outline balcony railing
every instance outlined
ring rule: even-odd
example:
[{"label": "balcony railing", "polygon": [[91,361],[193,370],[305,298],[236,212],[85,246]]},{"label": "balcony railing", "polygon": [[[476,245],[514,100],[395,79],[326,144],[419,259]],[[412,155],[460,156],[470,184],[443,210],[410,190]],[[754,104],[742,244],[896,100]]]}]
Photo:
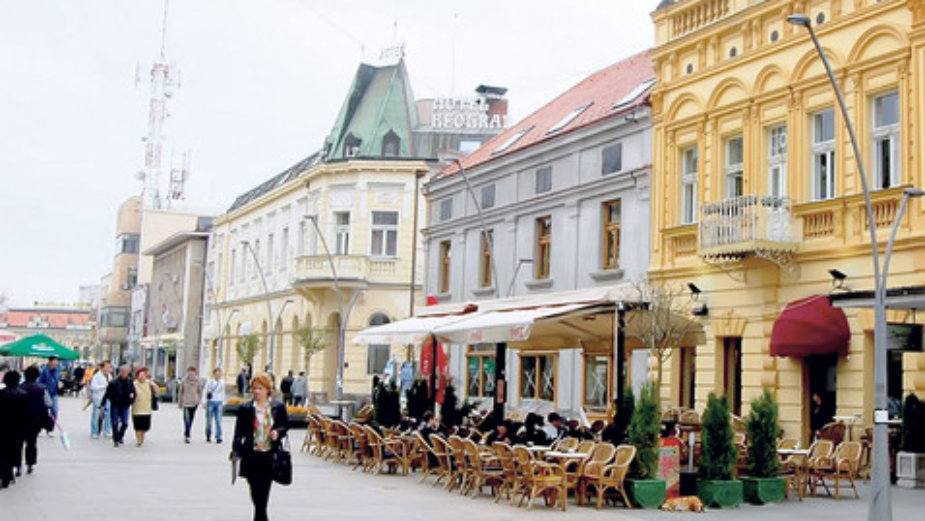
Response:
[{"label": "balcony railing", "polygon": [[675,14],[671,18],[671,33],[673,38],[679,37],[716,21],[726,16],[730,13],[730,0],[700,0],[681,11]]},{"label": "balcony railing", "polygon": [[[363,255],[334,255],[333,260],[338,279],[342,283],[360,283],[364,284],[368,281],[389,282],[400,281],[406,279],[399,267],[399,259],[370,257]],[[298,257],[295,265],[294,284],[310,285],[314,282],[330,282],[333,278],[330,261],[326,255],[311,255]]]},{"label": "balcony railing", "polygon": [[699,232],[699,255],[706,260],[735,260],[751,254],[769,258],[779,264],[787,262],[787,258],[795,252],[799,241],[791,209],[791,201],[787,198],[767,196],[746,195],[702,205]]}]

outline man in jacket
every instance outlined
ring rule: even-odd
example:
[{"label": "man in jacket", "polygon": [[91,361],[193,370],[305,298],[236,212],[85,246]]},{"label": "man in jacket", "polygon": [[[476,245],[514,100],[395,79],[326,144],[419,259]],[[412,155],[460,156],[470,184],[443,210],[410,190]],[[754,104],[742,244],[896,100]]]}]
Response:
[{"label": "man in jacket", "polygon": [[283,396],[283,403],[286,405],[292,405],[292,392],[294,380],[293,371],[289,370],[287,374],[281,381],[280,386],[280,390]]},{"label": "man in jacket", "polygon": [[101,430],[104,437],[110,437],[111,427],[109,404],[104,402],[104,397],[108,385],[111,380],[112,366],[110,360],[104,360],[100,365],[99,369],[95,372],[91,379],[88,387],[89,397],[92,405],[91,422],[91,438],[96,439],[100,438]]},{"label": "man in jacket", "polygon": [[[57,419],[58,413],[58,391],[60,386],[61,376],[60,368],[58,367],[59,361],[58,357],[52,355],[48,360],[47,364],[42,370],[38,382],[45,386],[52,403],[51,406],[52,418]],[[50,421],[46,426],[49,437],[53,435],[54,423]]]},{"label": "man in jacket", "polygon": [[50,415],[51,400],[44,385],[37,381],[41,371],[33,364],[25,369],[25,384],[21,387],[26,394],[28,405],[28,420],[25,427],[25,457],[27,468],[27,473],[31,474],[37,462],[37,438],[41,430],[48,425]]},{"label": "man in jacket", "polygon": [[302,406],[305,402],[307,394],[307,379],[304,371],[301,371],[293,383],[292,388],[292,392],[293,404],[297,406]]},{"label": "man in jacket", "polygon": [[184,442],[190,444],[190,434],[196,411],[198,406],[202,400],[202,394],[203,384],[202,380],[198,377],[197,370],[194,366],[190,366],[185,377],[180,382],[178,397],[178,406],[183,410],[184,416]]},{"label": "man in jacket", "polygon": [[27,397],[24,391],[19,387],[20,372],[11,370],[4,373],[2,380],[5,388],[0,390],[0,488],[6,488],[14,481],[13,470],[21,465],[22,447],[28,412]]},{"label": "man in jacket", "polygon": [[135,390],[134,383],[130,377],[130,367],[127,365],[122,365],[118,377],[111,380],[108,385],[104,397],[104,402],[108,402],[110,406],[113,438],[114,447],[119,447],[123,442],[124,434],[127,429],[128,424],[129,410],[134,400],[135,394]]}]

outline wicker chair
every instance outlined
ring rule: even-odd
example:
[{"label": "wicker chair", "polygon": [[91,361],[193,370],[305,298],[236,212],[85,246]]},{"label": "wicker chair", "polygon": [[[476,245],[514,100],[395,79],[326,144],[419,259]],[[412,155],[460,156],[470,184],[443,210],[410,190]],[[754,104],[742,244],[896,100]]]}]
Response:
[{"label": "wicker chair", "polygon": [[431,434],[430,439],[433,452],[436,457],[439,464],[437,477],[432,486],[440,485],[445,479],[448,483],[453,477],[452,449],[445,439],[436,434]]},{"label": "wicker chair", "polygon": [[632,506],[627,496],[624,484],[625,479],[631,464],[636,454],[636,448],[631,445],[621,445],[617,447],[613,463],[605,467],[596,485],[597,493],[597,509],[601,507],[604,494],[611,489],[619,493],[625,506],[630,507]]},{"label": "wicker chair", "polygon": [[439,477],[439,458],[430,442],[418,431],[414,431],[413,436],[415,450],[420,451],[422,455],[420,468],[422,469],[422,475],[421,482],[424,482],[428,476],[433,475]]},{"label": "wicker chair", "polygon": [[394,440],[383,438],[376,430],[369,426],[363,426],[367,434],[368,441],[372,456],[372,461],[369,468],[377,473],[381,472],[382,468],[387,466],[390,472],[394,472],[400,468],[403,475],[407,475],[408,471],[408,461],[405,446],[400,440]]},{"label": "wicker chair", "polygon": [[613,459],[616,452],[616,447],[609,443],[599,443],[593,450],[591,454],[582,466],[576,489],[577,504],[582,505],[586,493],[590,487],[595,487],[595,491],[600,491],[599,486],[600,480],[603,475],[604,468],[608,466]]},{"label": "wicker chair", "polygon": [[846,425],[841,422],[831,422],[822,426],[816,434],[816,440],[830,440],[836,445],[840,444],[844,440],[846,432]]},{"label": "wicker chair", "polygon": [[808,471],[809,484],[813,495],[816,495],[816,487],[821,484],[829,495],[832,495],[825,480],[830,479],[834,481],[836,499],[840,498],[840,480],[848,480],[857,498],[860,498],[855,483],[861,456],[862,448],[860,441],[846,441],[839,444],[830,457],[819,457],[811,461]]},{"label": "wicker chair", "polygon": [[562,511],[566,510],[567,492],[565,470],[560,466],[535,460],[530,452],[524,446],[516,446],[513,448],[516,467],[520,476],[520,485],[523,491],[518,506],[522,506],[524,499],[528,501],[527,508],[531,510],[536,497],[542,495],[549,506],[560,503]]},{"label": "wicker chair", "polygon": [[515,464],[513,450],[508,444],[501,442],[495,442],[491,445],[502,471],[502,482],[496,494],[495,500],[496,504],[506,492],[508,497],[512,501],[518,491],[519,477]]},{"label": "wicker chair", "polygon": [[348,425],[350,452],[348,459],[352,458],[355,462],[353,470],[362,466],[364,471],[369,468],[372,454],[370,448],[368,440],[368,436],[362,425],[355,424]]},{"label": "wicker chair", "polygon": [[323,428],[320,420],[317,415],[310,413],[307,415],[308,427],[301,449],[302,453],[307,451],[310,454],[319,455],[324,445]]},{"label": "wicker chair", "polygon": [[470,477],[467,462],[461,436],[452,435],[446,440],[451,450],[452,472],[446,488],[451,492],[458,487],[462,494],[465,485]]},{"label": "wicker chair", "polygon": [[794,456],[793,460],[793,464],[798,476],[798,485],[801,498],[810,485],[809,472],[815,466],[817,461],[820,461],[830,457],[834,449],[834,444],[828,440],[818,440],[812,443],[806,456]]},{"label": "wicker chair", "polygon": [[566,452],[575,451],[578,447],[581,440],[577,438],[571,437],[567,437],[558,439],[552,446],[552,450],[556,450]]},{"label": "wicker chair", "polygon": [[492,455],[487,456],[480,450],[478,445],[473,440],[464,440],[463,447],[467,460],[470,479],[468,483],[467,492],[472,492],[473,499],[481,493],[481,489],[486,486],[491,487],[492,495],[498,495],[505,479],[504,470],[500,465],[499,459]]}]

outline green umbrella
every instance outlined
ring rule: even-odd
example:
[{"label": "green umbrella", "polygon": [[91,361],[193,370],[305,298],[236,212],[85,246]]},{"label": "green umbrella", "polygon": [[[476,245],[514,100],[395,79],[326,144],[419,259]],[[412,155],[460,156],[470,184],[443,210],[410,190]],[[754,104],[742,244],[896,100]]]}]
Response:
[{"label": "green umbrella", "polygon": [[37,334],[31,336],[25,337],[11,343],[3,345],[0,349],[0,356],[33,357],[47,358],[54,356],[64,360],[74,360],[80,357],[77,351],[70,349],[46,336],[41,334]]}]

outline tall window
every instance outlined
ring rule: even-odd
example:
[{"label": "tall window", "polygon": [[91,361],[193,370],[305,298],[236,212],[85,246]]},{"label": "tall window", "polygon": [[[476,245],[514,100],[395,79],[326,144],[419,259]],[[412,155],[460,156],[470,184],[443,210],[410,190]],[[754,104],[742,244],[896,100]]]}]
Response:
[{"label": "tall window", "polygon": [[678,350],[680,356],[679,393],[679,406],[694,409],[696,382],[696,347],[686,347]]},{"label": "tall window", "polygon": [[305,238],[308,227],[312,225],[308,223],[307,218],[299,221],[298,234],[296,248],[296,255],[297,257],[305,255]]},{"label": "tall window", "polygon": [[495,353],[493,344],[477,344],[470,347],[467,358],[467,395],[470,397],[480,397],[493,396],[495,387]]},{"label": "tall window", "polygon": [[552,187],[552,166],[546,166],[535,170],[535,193],[539,194],[551,191]]},{"label": "tall window", "polygon": [[812,146],[813,162],[813,195],[815,200],[833,199],[835,192],[835,132],[834,111],[830,109],[813,115],[813,142]]},{"label": "tall window", "polygon": [[899,114],[899,102],[898,93],[894,91],[874,99],[873,108],[873,126],[872,135],[874,142],[874,179],[875,187],[882,189],[898,185],[900,181],[899,128],[900,119]]},{"label": "tall window", "polygon": [[250,253],[246,246],[242,245],[241,252],[241,260],[240,281],[243,282],[245,281],[248,275],[250,268],[251,261],[250,257]]},{"label": "tall window", "polygon": [[786,188],[787,180],[786,170],[787,156],[787,127],[783,125],[771,127],[768,132],[768,194],[774,197],[785,197],[787,192]]},{"label": "tall window", "polygon": [[237,271],[237,250],[233,248],[231,251],[230,263],[229,272],[229,285],[233,285],[235,282]]},{"label": "tall window", "polygon": [[350,235],[350,212],[335,212],[334,215],[335,227],[334,231],[335,239],[335,255],[349,255]]},{"label": "tall window", "polygon": [[440,241],[439,254],[440,254],[439,275],[439,293],[448,293],[450,288],[451,248],[451,240]]},{"label": "tall window", "polygon": [[495,206],[495,195],[496,191],[495,184],[492,184],[481,187],[481,209],[487,209],[491,208]]},{"label": "tall window", "polygon": [[288,266],[289,256],[289,227],[284,227],[281,234],[280,253],[280,270],[286,270]]},{"label": "tall window", "polygon": [[[390,344],[369,344],[367,347],[367,374],[375,374],[382,373],[390,357]],[[369,320],[369,326],[377,326],[390,323],[390,319],[385,315],[381,313],[374,313]]]},{"label": "tall window", "polygon": [[584,399],[583,404],[586,409],[593,412],[607,412],[610,404],[610,388],[609,384],[610,378],[611,357],[608,355],[589,354],[585,356],[584,375]]},{"label": "tall window", "polygon": [[488,287],[492,286],[492,282],[493,276],[491,259],[493,243],[493,230],[490,229],[485,232],[480,233],[481,241],[480,281],[480,287]]},{"label": "tall window", "polygon": [[546,216],[536,219],[536,251],[535,264],[536,268],[535,275],[535,279],[547,279],[550,275],[551,245],[551,216]]},{"label": "tall window", "polygon": [[727,138],[726,143],[726,198],[735,198],[743,195],[743,172],[744,168],[743,153],[743,139],[741,135]]},{"label": "tall window", "polygon": [[445,198],[440,203],[440,221],[446,221],[452,218],[453,212],[453,202],[451,198]]},{"label": "tall window", "polygon": [[266,274],[268,274],[272,272],[274,264],[274,234],[268,234],[267,245],[267,251],[264,269]]},{"label": "tall window", "polygon": [[621,201],[619,200],[610,201],[603,203],[603,243],[604,247],[603,258],[603,269],[616,269],[619,265],[620,232],[621,210]]},{"label": "tall window", "polygon": [[376,257],[397,257],[398,219],[398,212],[373,211],[372,213],[371,242],[371,250],[370,255]]},{"label": "tall window", "polygon": [[252,253],[254,258],[254,268],[251,273],[251,278],[255,278],[259,275],[261,267],[257,265],[257,261],[261,258],[261,243],[260,239],[256,239],[253,245],[253,249]]},{"label": "tall window", "polygon": [[690,224],[695,222],[696,218],[698,171],[698,155],[697,146],[685,148],[682,152],[681,204],[681,224]]},{"label": "tall window", "polygon": [[602,175],[613,173],[622,170],[622,143],[616,143],[602,149]]},{"label": "tall window", "polygon": [[556,380],[556,355],[522,355],[521,360],[521,398],[541,399],[551,401],[555,400]]},{"label": "tall window", "polygon": [[741,415],[742,392],[742,341],[741,337],[723,337],[724,359],[724,389],[726,398],[732,413],[737,415]]}]

